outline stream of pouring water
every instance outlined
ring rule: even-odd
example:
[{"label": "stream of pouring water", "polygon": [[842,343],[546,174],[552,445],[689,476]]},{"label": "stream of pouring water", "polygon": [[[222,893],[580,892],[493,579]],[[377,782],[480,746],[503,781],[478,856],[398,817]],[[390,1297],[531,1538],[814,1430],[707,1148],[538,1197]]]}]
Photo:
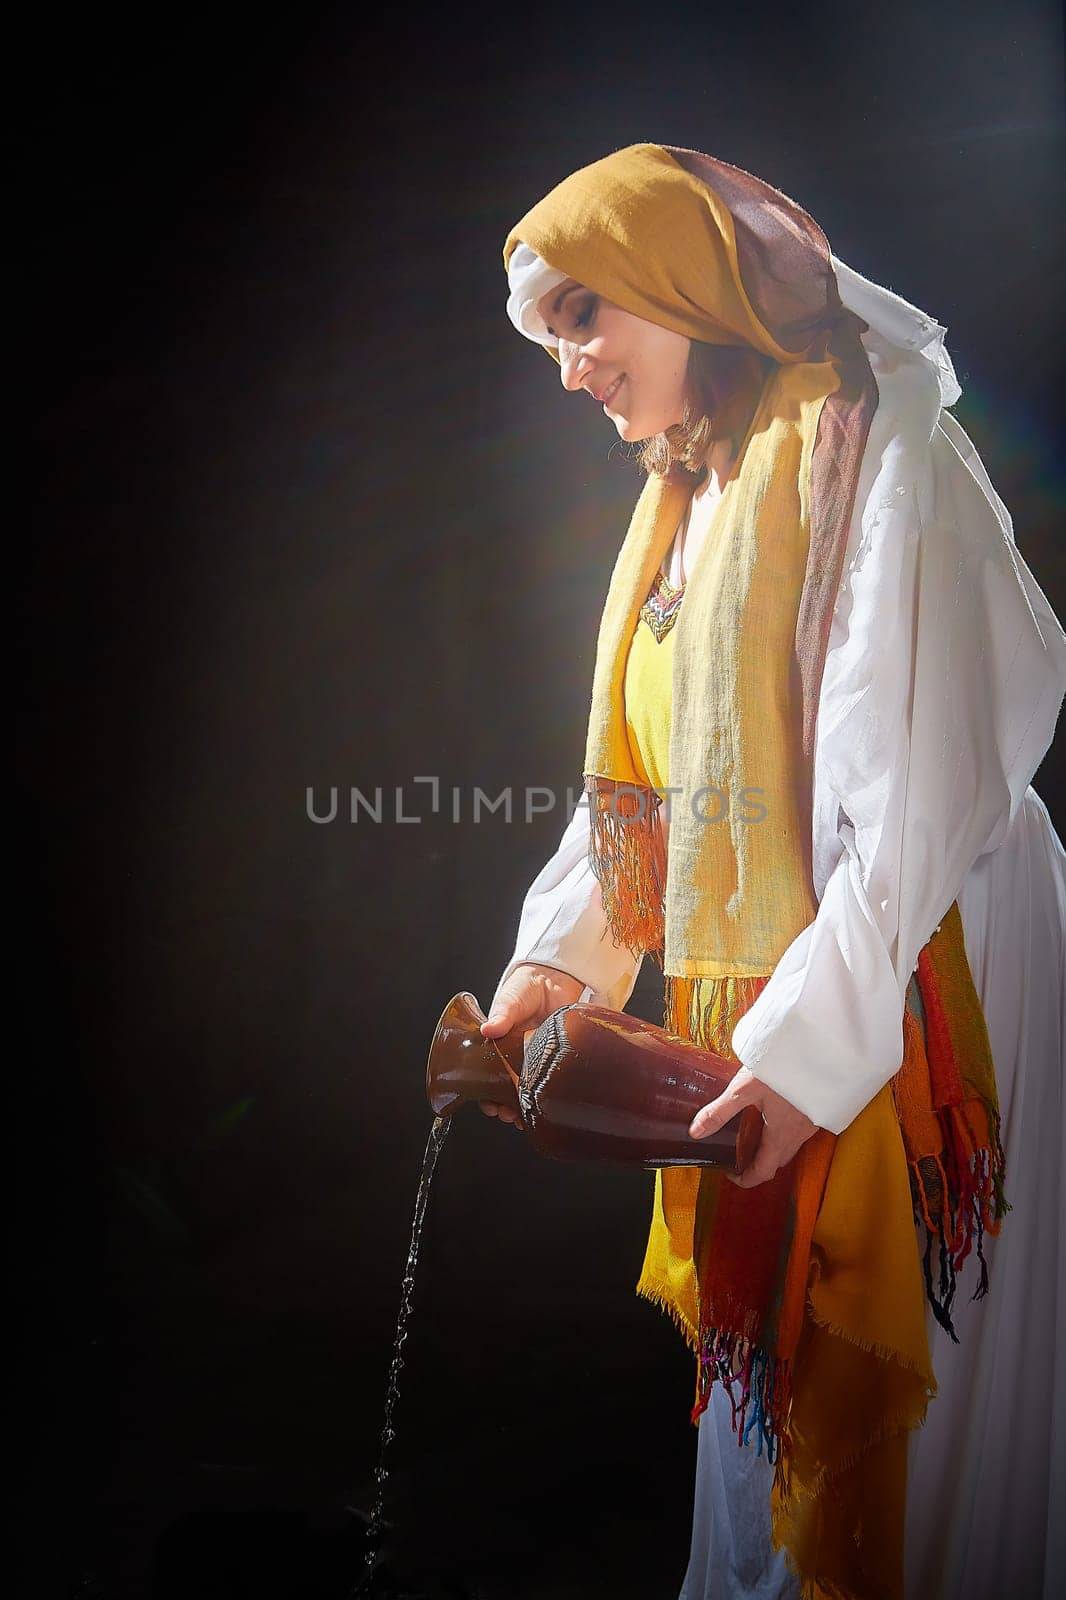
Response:
[{"label": "stream of pouring water", "polygon": [[394,1434],[392,1422],[394,1408],[399,1395],[398,1374],[403,1365],[402,1347],[407,1337],[406,1325],[410,1310],[423,1222],[431,1183],[437,1159],[450,1127],[451,1117],[437,1116],[432,1125],[424,1154],[421,1177],[417,1194],[408,1255],[402,1285],[402,1292],[387,1386],[383,1425],[380,1436],[378,1462],[374,1473],[377,1489],[366,1532],[366,1550],[363,1573],[348,1594],[347,1600],[368,1596],[374,1592],[369,1586],[379,1562],[378,1542],[382,1531],[385,1484],[390,1472],[385,1462]]}]

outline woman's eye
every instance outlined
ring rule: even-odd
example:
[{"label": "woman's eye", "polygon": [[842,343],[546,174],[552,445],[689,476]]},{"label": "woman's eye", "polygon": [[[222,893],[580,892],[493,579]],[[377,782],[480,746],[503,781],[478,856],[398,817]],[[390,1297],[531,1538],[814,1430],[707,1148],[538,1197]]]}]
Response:
[{"label": "woman's eye", "polygon": [[595,300],[593,296],[586,301],[582,302],[574,317],[574,323],[577,328],[585,328],[592,322],[595,312]]}]

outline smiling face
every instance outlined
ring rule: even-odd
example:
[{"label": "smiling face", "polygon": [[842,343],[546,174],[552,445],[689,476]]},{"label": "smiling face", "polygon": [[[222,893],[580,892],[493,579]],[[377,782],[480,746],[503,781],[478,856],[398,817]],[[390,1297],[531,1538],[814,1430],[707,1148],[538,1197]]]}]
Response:
[{"label": "smiling face", "polygon": [[681,421],[691,340],[639,317],[570,278],[539,300],[537,310],[551,333],[557,337],[562,381],[567,390],[587,390],[613,421],[620,437],[627,441],[648,439]]}]

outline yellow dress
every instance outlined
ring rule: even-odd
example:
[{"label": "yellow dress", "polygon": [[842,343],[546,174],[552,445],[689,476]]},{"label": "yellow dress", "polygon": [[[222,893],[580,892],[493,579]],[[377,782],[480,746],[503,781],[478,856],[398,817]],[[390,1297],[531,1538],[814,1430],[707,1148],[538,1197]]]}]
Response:
[{"label": "yellow dress", "polygon": [[[639,616],[626,661],[625,682],[626,728],[635,769],[641,781],[660,791],[668,787],[674,629],[683,602],[684,585],[677,589],[659,571]],[[692,1349],[698,1345],[698,1297],[693,1252],[693,1235],[700,1171],[696,1166],[656,1170],[652,1226],[637,1292],[671,1314]]]},{"label": "yellow dress", "polygon": [[660,571],[641,611],[627,658],[625,681],[626,726],[634,764],[642,782],[661,791],[668,786],[669,750],[672,694],[673,628],[680,611],[684,588],[674,588]]}]

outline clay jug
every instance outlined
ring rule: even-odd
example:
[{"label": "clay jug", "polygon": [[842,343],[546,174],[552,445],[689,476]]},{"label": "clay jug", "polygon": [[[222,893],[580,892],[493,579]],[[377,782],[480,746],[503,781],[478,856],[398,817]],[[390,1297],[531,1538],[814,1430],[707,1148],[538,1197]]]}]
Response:
[{"label": "clay jug", "polygon": [[427,1095],[435,1114],[449,1116],[465,1104],[488,1099],[518,1108],[524,1130],[537,1153],[557,1159],[655,1167],[721,1165],[740,1172],[750,1163],[761,1134],[761,1114],[749,1106],[709,1138],[695,1140],[686,1132],[694,1114],[723,1091],[737,1070],[736,1064],[639,1018],[604,1007],[578,1003],[559,1008],[535,1029],[517,1029],[497,1040],[486,1039],[479,1030],[485,1016],[473,994],[456,994],[443,1011],[432,1039],[427,1067]]}]

